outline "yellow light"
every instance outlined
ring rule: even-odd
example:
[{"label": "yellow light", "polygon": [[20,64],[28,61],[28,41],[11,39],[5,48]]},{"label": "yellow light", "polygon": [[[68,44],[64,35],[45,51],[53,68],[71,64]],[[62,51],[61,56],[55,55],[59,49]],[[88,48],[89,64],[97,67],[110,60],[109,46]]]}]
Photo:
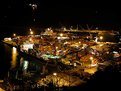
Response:
[{"label": "yellow light", "polygon": [[103,36],[100,36],[100,40],[104,39],[103,38]]},{"label": "yellow light", "polygon": [[63,35],[61,32],[60,36],[62,37]]},{"label": "yellow light", "polygon": [[29,38],[29,41],[32,41],[32,38]]},{"label": "yellow light", "polygon": [[31,36],[33,33],[33,31],[30,31]]},{"label": "yellow light", "polygon": [[58,49],[57,45],[56,48],[57,49]]},{"label": "yellow light", "polygon": [[54,76],[58,75],[56,74],[58,73],[53,73]]},{"label": "yellow light", "polygon": [[46,29],[49,31],[50,29],[51,28]]},{"label": "yellow light", "polygon": [[7,39],[10,41],[13,39],[9,38]]},{"label": "yellow light", "polygon": [[13,36],[15,37],[16,35],[14,32]]},{"label": "yellow light", "polygon": [[13,54],[16,54],[17,50],[14,46],[13,49]]},{"label": "yellow light", "polygon": [[98,40],[98,38],[96,36],[95,42],[99,41]]},{"label": "yellow light", "polygon": [[16,63],[18,62],[16,62],[17,56],[17,50],[14,46],[12,49],[12,56],[11,67],[14,68],[16,67]]},{"label": "yellow light", "polygon": [[93,60],[93,57],[90,57],[90,60]]},{"label": "yellow light", "polygon": [[31,28],[29,29],[30,31],[31,36],[33,33],[32,29]]},{"label": "yellow light", "polygon": [[100,47],[104,45],[102,44],[99,45]]}]

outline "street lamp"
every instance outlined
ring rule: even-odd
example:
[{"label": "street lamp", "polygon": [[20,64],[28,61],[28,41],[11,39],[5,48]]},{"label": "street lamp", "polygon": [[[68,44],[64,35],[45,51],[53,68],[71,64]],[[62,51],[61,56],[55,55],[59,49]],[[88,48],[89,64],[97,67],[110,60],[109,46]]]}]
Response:
[{"label": "street lamp", "polygon": [[61,33],[60,36],[63,37],[63,33]]},{"label": "street lamp", "polygon": [[30,29],[30,35],[33,35],[33,32],[31,28]]},{"label": "street lamp", "polygon": [[53,73],[54,78],[53,81],[53,88],[55,84],[56,87],[57,83],[56,84],[57,81],[57,77],[56,79],[57,73]]},{"label": "street lamp", "polygon": [[101,41],[103,38],[103,36],[98,37],[100,38]]},{"label": "street lamp", "polygon": [[37,8],[37,4],[31,4],[30,2],[29,6],[31,6],[32,10],[38,9]]},{"label": "street lamp", "polygon": [[93,60],[93,57],[90,57],[90,60]]},{"label": "street lamp", "polygon": [[32,38],[28,38],[30,39],[28,40],[32,42]]},{"label": "street lamp", "polygon": [[33,33],[33,31],[30,31],[31,36]]},{"label": "street lamp", "polygon": [[58,73],[53,73],[54,76],[58,75],[56,74]]},{"label": "street lamp", "polygon": [[14,32],[13,36],[15,37],[16,35]]}]

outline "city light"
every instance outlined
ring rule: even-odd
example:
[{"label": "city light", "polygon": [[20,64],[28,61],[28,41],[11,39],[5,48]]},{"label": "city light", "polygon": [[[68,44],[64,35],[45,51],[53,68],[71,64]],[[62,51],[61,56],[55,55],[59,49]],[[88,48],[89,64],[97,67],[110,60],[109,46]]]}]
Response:
[{"label": "city light", "polygon": [[30,2],[29,7],[30,5],[33,10],[37,9],[37,4],[31,4]]},{"label": "city light", "polygon": [[63,35],[61,32],[60,36],[62,37]]},{"label": "city light", "polygon": [[103,38],[103,36],[98,37],[100,38],[101,41]]},{"label": "city light", "polygon": [[30,31],[31,36],[33,33],[33,31]]},{"label": "city light", "polygon": [[100,47],[104,45],[103,44],[99,44]]},{"label": "city light", "polygon": [[57,45],[56,48],[57,49],[58,49]]},{"label": "city light", "polygon": [[17,61],[16,63],[17,55],[17,50],[14,46],[12,49],[12,59],[11,64],[11,68],[15,68],[16,66]]},{"label": "city light", "polygon": [[13,36],[15,37],[16,35],[14,32]]},{"label": "city light", "polygon": [[54,76],[58,75],[56,74],[58,73],[53,73]]},{"label": "city light", "polygon": [[29,31],[30,29],[30,35],[33,35],[34,33],[30,27]]},{"label": "city light", "polygon": [[95,41],[96,42],[98,42],[98,38],[96,36]]},{"label": "city light", "polygon": [[30,39],[28,40],[32,42],[32,38],[28,38]]},{"label": "city light", "polygon": [[13,49],[13,54],[16,54],[17,50],[14,46]]},{"label": "city light", "polygon": [[33,31],[31,31],[30,34],[33,34]]},{"label": "city light", "polygon": [[90,57],[90,60],[93,60],[93,57]]},{"label": "city light", "polygon": [[23,65],[23,69],[26,70],[28,67],[29,62],[25,60]]},{"label": "city light", "polygon": [[[116,16],[119,12],[119,9],[112,13],[112,10],[104,9],[97,9],[99,8],[93,9],[87,8],[83,10],[83,8],[79,8],[72,9],[73,5],[77,5],[78,4],[68,5],[72,8],[66,8],[69,6],[61,5],[60,6],[60,2],[58,8],[54,9],[56,8],[50,7],[56,4],[46,3],[41,0],[27,0],[21,1],[11,2],[5,2],[5,7],[2,6],[4,10],[0,13],[3,14],[0,16],[1,20],[1,48],[0,46],[1,54],[1,74],[4,84],[0,79],[0,91],[2,87],[7,91],[22,91],[27,90],[25,91],[42,90],[46,91],[48,90],[53,91],[78,90],[76,89],[85,90],[93,90],[97,86],[101,89],[105,89],[105,87],[110,88],[111,86],[116,89],[118,86],[117,82],[120,82],[121,66],[121,20],[120,13],[117,18]],[[113,20],[115,22],[109,22]],[[96,19],[93,17],[96,16]],[[119,33],[115,32],[119,31]]]}]

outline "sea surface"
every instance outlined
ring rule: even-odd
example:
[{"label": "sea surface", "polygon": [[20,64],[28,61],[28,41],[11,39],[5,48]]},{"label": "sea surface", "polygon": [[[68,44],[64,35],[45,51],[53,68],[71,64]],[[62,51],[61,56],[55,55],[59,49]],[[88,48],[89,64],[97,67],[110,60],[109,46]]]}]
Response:
[{"label": "sea surface", "polygon": [[2,43],[1,41],[0,43],[0,79],[3,79],[5,75],[6,75],[8,71],[11,67],[12,55],[12,48],[7,45]]}]

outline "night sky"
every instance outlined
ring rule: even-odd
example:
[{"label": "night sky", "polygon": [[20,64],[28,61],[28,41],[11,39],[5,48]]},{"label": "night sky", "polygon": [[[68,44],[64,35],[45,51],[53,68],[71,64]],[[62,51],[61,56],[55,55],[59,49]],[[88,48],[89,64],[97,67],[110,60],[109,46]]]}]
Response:
[{"label": "night sky", "polygon": [[[80,29],[82,27],[86,29],[87,29],[87,25],[93,29],[94,29],[97,27],[100,29],[120,29],[121,23],[121,16],[120,12],[121,10],[119,8],[103,7],[105,8],[99,7],[95,7],[91,8],[90,6],[86,5],[86,7],[82,7],[83,3],[77,4],[79,3],[74,3],[70,1],[72,3],[66,2],[59,2],[58,0],[51,2],[45,2],[41,0],[1,0],[0,11],[0,27],[33,27],[31,26],[38,27],[60,27],[64,26],[68,27],[73,26],[75,29],[78,23]],[[36,4],[37,6],[37,7],[34,11],[30,5],[31,4]],[[34,20],[35,18],[35,22]]]}]

